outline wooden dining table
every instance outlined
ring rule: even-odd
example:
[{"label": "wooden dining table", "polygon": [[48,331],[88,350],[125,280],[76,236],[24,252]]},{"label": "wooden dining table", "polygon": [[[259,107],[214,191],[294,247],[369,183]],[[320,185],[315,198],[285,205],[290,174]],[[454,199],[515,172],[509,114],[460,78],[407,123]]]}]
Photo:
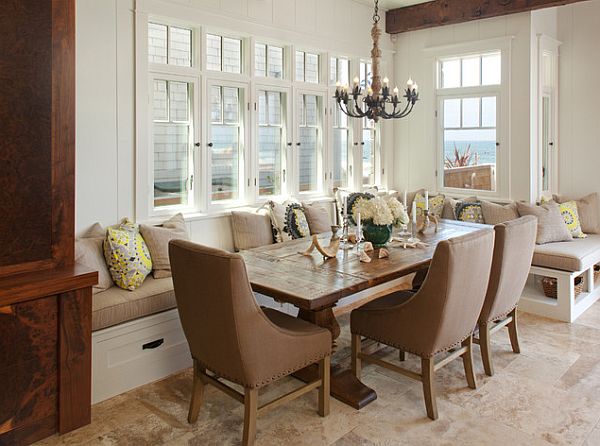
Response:
[{"label": "wooden dining table", "polygon": [[[333,342],[340,336],[340,328],[333,311],[340,299],[416,272],[426,271],[438,242],[481,230],[485,225],[447,220],[440,220],[437,231],[432,227],[418,236],[426,246],[411,248],[398,241],[392,241],[386,246],[390,256],[380,260],[377,249],[366,253],[373,259],[369,263],[361,262],[356,249],[340,249],[335,258],[325,259],[316,249],[309,255],[300,254],[310,246],[310,239],[300,239],[247,250],[241,252],[246,264],[250,282],[254,291],[272,298],[279,302],[289,303],[299,308],[298,317],[331,331]],[[331,395],[354,408],[360,409],[376,399],[375,391],[362,383],[348,370],[333,364],[331,379]],[[315,367],[306,369],[295,375],[304,380],[310,380],[317,374]],[[318,235],[322,247],[328,245],[332,233]]]}]

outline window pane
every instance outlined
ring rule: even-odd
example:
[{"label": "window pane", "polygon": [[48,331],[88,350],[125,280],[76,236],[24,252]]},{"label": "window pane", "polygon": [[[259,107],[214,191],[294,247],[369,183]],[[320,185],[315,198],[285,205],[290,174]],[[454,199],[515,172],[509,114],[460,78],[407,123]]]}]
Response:
[{"label": "window pane", "polygon": [[492,97],[483,97],[482,100],[481,112],[482,116],[482,127],[496,127],[496,96]]},{"label": "window pane", "polygon": [[444,101],[444,128],[456,128],[461,127],[461,99],[449,99]]},{"label": "window pane", "polygon": [[501,83],[501,54],[495,54],[493,55],[487,55],[482,57],[482,85],[496,85]]},{"label": "window pane", "polygon": [[281,170],[282,132],[281,127],[259,127],[258,134],[258,144],[259,158],[258,162],[259,168],[259,195],[263,196],[268,195],[277,195],[281,193]]},{"label": "window pane", "polygon": [[295,56],[296,72],[296,81],[298,81],[302,82],[305,80],[304,75],[304,52],[297,51]]},{"label": "window pane", "polygon": [[481,60],[479,56],[475,57],[466,58],[462,59],[462,87],[475,86],[480,86],[480,62]]},{"label": "window pane", "polygon": [[153,105],[153,117],[154,121],[168,121],[169,118],[168,113],[167,90],[167,81],[163,80],[154,80]]},{"label": "window pane", "polygon": [[169,84],[169,98],[170,120],[174,122],[188,122],[188,107],[189,103],[188,92],[188,87],[187,83],[181,82],[175,82],[171,81]]},{"label": "window pane", "polygon": [[298,98],[298,111],[297,109],[298,114],[297,118],[299,127],[300,126],[302,126],[306,125],[305,107],[304,104],[305,99],[304,95],[300,95]]},{"label": "window pane", "polygon": [[315,54],[305,53],[305,81],[311,83],[319,83],[319,77],[318,73],[319,67],[319,56]]},{"label": "window pane", "polygon": [[467,98],[462,100],[462,127],[480,127],[480,98]]},{"label": "window pane", "polygon": [[496,186],[496,129],[486,130],[474,129],[476,130],[445,130],[444,135],[444,151],[445,155],[444,186],[464,189],[487,190],[495,190]]},{"label": "window pane", "polygon": [[181,66],[191,66],[192,33],[190,29],[175,27],[171,26],[169,29],[170,33],[169,52],[169,64]]},{"label": "window pane", "polygon": [[213,145],[211,152],[212,158],[212,201],[238,199],[239,147],[239,127],[235,126],[216,125],[212,125],[211,133]]},{"label": "window pane", "polygon": [[362,185],[371,185],[375,183],[374,173],[375,169],[374,137],[374,130],[368,129],[363,129],[363,139],[364,145],[362,145],[363,178]]},{"label": "window pane", "polygon": [[283,48],[274,46],[268,46],[268,76],[274,78],[279,79],[283,79]]},{"label": "window pane", "polygon": [[223,72],[236,73],[241,73],[241,40],[224,37],[222,40],[223,44]]},{"label": "window pane", "polygon": [[155,123],[153,131],[154,143],[154,207],[186,204],[188,200],[187,180],[189,176],[188,172],[190,131],[189,124]]},{"label": "window pane", "polygon": [[281,107],[281,93],[277,92],[268,92],[268,124],[275,126],[280,126],[282,120],[281,116],[282,112]]},{"label": "window pane", "polygon": [[206,50],[207,64],[207,69],[210,70],[221,71],[221,38],[218,36],[207,34],[207,46]]},{"label": "window pane", "polygon": [[223,110],[224,108],[223,119],[225,124],[239,124],[239,92],[237,88],[227,87],[223,87]]},{"label": "window pane", "polygon": [[317,104],[318,100],[316,96],[312,95],[304,95],[305,107],[306,110],[305,115],[306,115],[305,122],[306,126],[318,126],[318,106]]},{"label": "window pane", "polygon": [[339,82],[343,85],[349,85],[349,59],[345,59],[341,58],[343,59],[338,59],[338,78]]},{"label": "window pane", "polygon": [[317,164],[318,136],[318,129],[313,127],[301,127],[299,136],[301,144],[299,148],[299,166],[300,182],[299,186],[300,192],[304,192],[317,190],[317,174],[318,168]]},{"label": "window pane", "polygon": [[265,91],[258,91],[258,117],[259,125],[268,125],[267,114],[267,95]]},{"label": "window pane", "polygon": [[267,72],[266,61],[266,45],[262,44],[255,44],[255,75],[265,77]]},{"label": "window pane", "polygon": [[367,63],[361,62],[360,65],[360,84],[361,88],[365,89],[372,84],[372,67],[371,63]]},{"label": "window pane", "polygon": [[335,85],[335,84],[338,80],[337,59],[338,58],[330,58],[330,85]]},{"label": "window pane", "polygon": [[333,172],[333,187],[344,187],[347,185],[348,155],[348,130],[343,128],[334,129],[333,136],[334,151],[333,155],[334,159]]},{"label": "window pane", "polygon": [[455,88],[461,86],[460,71],[460,59],[455,59],[451,60],[447,60],[442,62],[441,75],[442,84],[442,88]]},{"label": "window pane", "polygon": [[148,23],[148,61],[151,63],[167,64],[167,26],[153,23]]},{"label": "window pane", "polygon": [[211,89],[211,96],[210,94],[211,102],[211,123],[223,123],[223,114],[221,94],[221,87],[213,86]]}]

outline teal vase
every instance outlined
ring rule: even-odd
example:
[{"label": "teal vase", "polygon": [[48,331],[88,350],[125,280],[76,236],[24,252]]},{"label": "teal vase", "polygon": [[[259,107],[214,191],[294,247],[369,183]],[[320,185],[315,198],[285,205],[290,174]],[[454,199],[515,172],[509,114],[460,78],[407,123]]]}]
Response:
[{"label": "teal vase", "polygon": [[374,247],[382,247],[386,245],[391,239],[393,230],[392,225],[376,225],[370,222],[365,222],[362,229],[363,234],[365,241],[368,241],[372,243]]}]

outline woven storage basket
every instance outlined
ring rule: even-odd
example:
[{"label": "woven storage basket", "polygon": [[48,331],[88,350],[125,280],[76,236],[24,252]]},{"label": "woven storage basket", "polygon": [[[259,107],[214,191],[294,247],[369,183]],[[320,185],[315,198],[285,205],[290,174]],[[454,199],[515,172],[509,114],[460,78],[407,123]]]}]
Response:
[{"label": "woven storage basket", "polygon": [[600,265],[594,265],[594,282],[598,281],[598,280],[600,277]]},{"label": "woven storage basket", "polygon": [[[550,277],[544,277],[542,280],[542,285],[544,293],[547,297],[557,299],[557,279]],[[579,276],[574,279],[574,287],[575,297],[583,292],[583,276]]]}]

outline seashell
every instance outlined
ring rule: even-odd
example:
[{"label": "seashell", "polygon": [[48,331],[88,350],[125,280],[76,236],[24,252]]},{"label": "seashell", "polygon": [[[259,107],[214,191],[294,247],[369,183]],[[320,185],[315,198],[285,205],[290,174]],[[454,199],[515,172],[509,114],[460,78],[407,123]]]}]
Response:
[{"label": "seashell", "polygon": [[360,261],[365,263],[369,263],[373,260],[363,251],[361,251],[360,256]]},{"label": "seashell", "polygon": [[378,255],[379,259],[388,258],[389,258],[389,251],[386,249],[385,248],[381,248]]},{"label": "seashell", "polygon": [[373,246],[371,242],[365,242],[363,246],[363,250],[366,252],[369,252],[374,250]]},{"label": "seashell", "polygon": [[356,244],[357,240],[356,235],[354,234],[349,234],[348,237],[348,242],[352,244]]}]

